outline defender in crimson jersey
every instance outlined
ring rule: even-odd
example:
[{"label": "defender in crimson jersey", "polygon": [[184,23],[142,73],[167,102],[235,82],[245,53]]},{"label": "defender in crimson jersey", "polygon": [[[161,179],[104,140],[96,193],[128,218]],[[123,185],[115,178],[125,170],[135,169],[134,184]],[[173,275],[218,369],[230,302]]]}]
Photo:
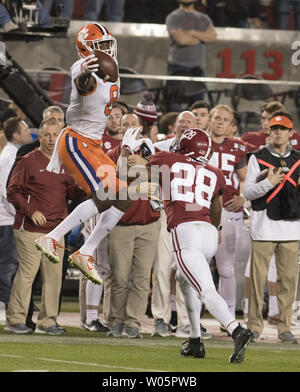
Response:
[{"label": "defender in crimson jersey", "polygon": [[162,173],[168,168],[170,175],[170,183],[171,189],[162,179],[162,197],[164,201],[167,218],[168,228],[169,231],[181,223],[191,222],[196,220],[211,223],[210,216],[211,199],[219,195],[221,190],[225,189],[225,178],[220,170],[209,165],[204,165],[184,155],[161,151],[153,155],[148,165],[161,167]]},{"label": "defender in crimson jersey", "polygon": [[161,152],[153,155],[147,166],[156,167],[159,171],[163,197],[168,221],[168,228],[171,233],[171,246],[177,266],[176,276],[184,296],[190,322],[190,340],[182,344],[181,354],[185,356],[204,357],[205,351],[201,335],[199,322],[201,301],[202,300],[210,312],[220,323],[226,327],[234,342],[234,351],[230,358],[230,363],[238,363],[243,361],[246,347],[252,338],[252,332],[239,325],[228,309],[226,303],[216,290],[211,274],[208,263],[215,253],[218,245],[218,232],[215,226],[210,223],[210,214],[214,212],[212,216],[215,225],[219,225],[221,209],[220,191],[225,188],[225,180],[221,170],[208,165],[207,161],[212,153],[212,142],[210,137],[205,131],[197,129],[188,129],[182,135],[179,141],[178,154],[167,152]]}]

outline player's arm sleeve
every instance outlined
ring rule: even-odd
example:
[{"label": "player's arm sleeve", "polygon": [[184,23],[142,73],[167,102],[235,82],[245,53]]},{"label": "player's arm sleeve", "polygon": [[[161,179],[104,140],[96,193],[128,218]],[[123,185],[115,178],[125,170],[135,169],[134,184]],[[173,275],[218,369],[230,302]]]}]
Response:
[{"label": "player's arm sleeve", "polygon": [[250,200],[254,200],[259,198],[263,196],[270,190],[274,187],[267,178],[257,183],[257,178],[260,173],[260,168],[257,159],[255,155],[251,155],[250,159],[248,164],[247,173],[243,189],[243,194],[246,199]]}]

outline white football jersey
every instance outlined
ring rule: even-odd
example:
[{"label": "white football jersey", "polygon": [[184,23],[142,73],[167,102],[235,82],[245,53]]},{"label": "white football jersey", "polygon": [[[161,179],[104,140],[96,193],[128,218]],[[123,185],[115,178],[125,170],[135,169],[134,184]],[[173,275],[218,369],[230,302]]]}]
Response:
[{"label": "white football jersey", "polygon": [[119,87],[117,83],[105,82],[94,73],[93,74],[96,80],[96,86],[94,90],[86,95],[81,95],[79,94],[75,84],[75,80],[81,69],[84,59],[80,59],[73,64],[71,68],[72,86],[70,105],[66,114],[66,122],[70,127],[80,134],[86,137],[98,140],[101,140],[111,109],[113,103],[117,101],[119,97]]}]

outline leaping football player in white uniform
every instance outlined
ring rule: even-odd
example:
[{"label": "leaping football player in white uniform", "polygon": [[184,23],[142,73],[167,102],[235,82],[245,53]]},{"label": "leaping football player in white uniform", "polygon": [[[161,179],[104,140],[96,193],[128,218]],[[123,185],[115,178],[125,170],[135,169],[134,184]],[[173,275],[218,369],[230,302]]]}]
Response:
[{"label": "leaping football player in white uniform", "polygon": [[[103,212],[94,230],[81,248],[69,257],[70,263],[80,270],[89,279],[101,285],[102,281],[94,266],[93,253],[99,243],[118,222],[130,205],[131,200],[119,200],[118,193],[123,188],[127,192],[127,184],[116,179],[116,166],[100,147],[106,123],[114,102],[119,98],[119,84],[103,80],[96,73],[99,68],[95,55],[95,51],[105,52],[115,59],[117,55],[117,45],[116,40],[105,26],[97,23],[83,25],[76,36],[76,45],[80,59],[71,66],[72,82],[71,102],[67,112],[66,121],[68,126],[63,130],[57,141],[55,151],[48,167],[49,171],[58,171],[61,162],[65,165],[76,181],[86,192],[91,198],[82,203],[59,225],[53,231],[35,241],[36,247],[40,250],[53,262],[59,262],[56,250],[59,239],[75,227],[101,212]],[[103,200],[103,190],[110,190],[113,197]],[[102,192],[101,197],[98,192]]]}]

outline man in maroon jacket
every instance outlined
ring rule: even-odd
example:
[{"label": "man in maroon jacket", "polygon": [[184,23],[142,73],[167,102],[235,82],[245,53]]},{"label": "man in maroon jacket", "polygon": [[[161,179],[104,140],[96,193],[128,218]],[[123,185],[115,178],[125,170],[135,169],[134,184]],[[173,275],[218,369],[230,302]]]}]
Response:
[{"label": "man in maroon jacket", "polygon": [[[46,169],[54,149],[56,139],[60,131],[59,127],[55,119],[51,118],[42,122],[39,129],[39,135],[40,147],[18,159],[7,188],[7,199],[14,205],[16,212],[14,227],[14,234],[18,251],[19,267],[15,277],[6,315],[7,323],[5,331],[19,334],[32,333],[32,329],[25,325],[31,293],[32,284],[38,270],[41,266],[43,282],[40,312],[38,318],[36,332],[57,335],[65,332],[55,324],[58,315],[59,297],[61,286],[62,269],[60,264],[49,263],[34,246],[34,240],[42,235],[40,233],[47,233],[60,223],[68,215],[67,204],[67,199],[79,199],[85,194],[75,183],[72,177],[62,168],[59,174],[48,172]],[[62,242],[62,247],[57,250],[62,258],[64,253]]]},{"label": "man in maroon jacket", "polygon": [[[160,209],[155,210],[148,198],[147,200],[137,199],[132,202],[131,206],[126,212],[119,222],[110,233],[108,238],[109,252],[109,257],[111,268],[111,304],[112,330],[108,333],[114,337],[119,337],[124,333],[130,338],[141,338],[140,330],[142,318],[146,312],[148,296],[150,286],[151,270],[156,255],[158,240],[160,229]],[[121,151],[121,145],[108,152],[109,157],[117,164]],[[140,155],[139,161],[135,161],[135,165],[144,165],[148,162]]]}]

